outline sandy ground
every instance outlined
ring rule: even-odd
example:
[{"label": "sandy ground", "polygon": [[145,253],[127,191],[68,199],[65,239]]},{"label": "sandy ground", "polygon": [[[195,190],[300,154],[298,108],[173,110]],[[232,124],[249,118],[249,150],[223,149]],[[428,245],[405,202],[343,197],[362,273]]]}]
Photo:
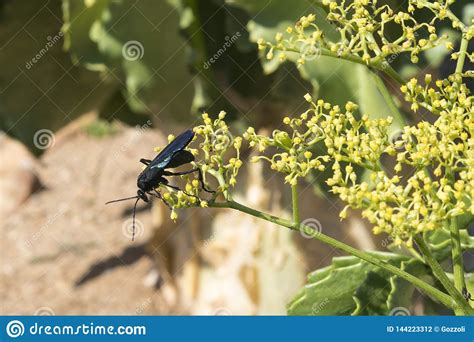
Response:
[{"label": "sandy ground", "polygon": [[159,134],[150,130],[144,131],[131,128],[116,135],[103,138],[92,138],[80,130],[63,137],[58,136],[54,146],[43,155],[37,172],[44,188],[33,195],[17,210],[8,217],[1,227],[0,314],[133,314],[166,313],[168,309],[160,304],[160,296],[147,279],[153,267],[152,261],[145,254],[144,243],[150,235],[151,213],[147,209],[139,212],[139,232],[135,243],[131,243],[129,234],[130,218],[127,204],[105,206],[104,202],[118,197],[134,195],[136,174],[141,170],[136,156],[150,156],[152,147],[163,144],[164,140]]}]

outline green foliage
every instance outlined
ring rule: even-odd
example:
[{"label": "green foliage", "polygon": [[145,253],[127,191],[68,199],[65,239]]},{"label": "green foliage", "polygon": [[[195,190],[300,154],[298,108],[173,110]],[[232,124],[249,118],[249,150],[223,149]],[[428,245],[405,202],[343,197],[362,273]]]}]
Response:
[{"label": "green foliage", "polygon": [[[92,70],[104,71],[108,79],[123,89],[129,106],[135,111],[158,114],[163,112],[178,119],[188,112],[193,99],[194,87],[192,76],[188,71],[187,53],[184,40],[179,34],[179,16],[171,5],[164,1],[155,2],[141,1],[136,2],[101,0],[93,3],[64,0],[64,17],[65,23],[63,27],[66,37],[66,46],[75,61]],[[159,28],[155,25],[161,23]]]},{"label": "green foliage", "polygon": [[118,132],[119,128],[118,129],[117,123],[113,122],[111,123],[107,121],[102,119],[98,119],[91,123],[87,126],[85,128],[86,133],[90,136],[97,138],[101,138],[105,137],[110,136]]},{"label": "green foliage", "polygon": [[[441,262],[446,260],[451,254],[451,248],[452,250],[450,233],[446,228],[441,228],[429,233],[428,232],[426,238],[432,250],[434,256]],[[472,237],[468,234],[467,230],[460,230],[460,241],[462,246],[464,250],[474,250],[474,237]]]},{"label": "green foliage", "polygon": [[[398,308],[404,308],[408,311],[411,306],[414,286],[408,282],[360,259],[351,256],[334,258],[331,265],[309,274],[307,283],[288,305],[288,314],[293,315],[387,315]],[[382,253],[377,253],[382,259],[413,274],[421,275],[427,271],[421,262],[412,260],[396,254]]]},{"label": "green foliage", "polygon": [[46,1],[9,1],[2,4],[0,39],[1,43],[0,63],[1,67],[0,88],[0,129],[19,140],[36,153],[44,151],[35,147],[33,136],[38,130],[47,128],[54,131],[67,124],[78,116],[97,108],[113,89],[112,85],[101,82],[98,74],[81,68],[75,68],[70,58],[63,50],[64,36],[61,35],[61,22],[57,20],[62,17],[60,0]]},{"label": "green foliage", "polygon": [[[350,101],[358,103],[363,111],[372,118],[394,116],[395,124],[391,127],[394,131],[400,129],[405,123],[405,119],[398,114],[390,111],[391,105],[388,101],[380,92],[370,71],[362,66],[353,63],[324,56],[317,55],[308,57],[308,61],[299,68],[302,77],[310,82],[313,87],[312,95],[316,98],[323,98],[327,101],[341,106]],[[299,0],[292,2],[292,6],[288,6],[286,1],[273,1],[264,5],[263,3],[250,5],[245,1],[234,0],[231,4],[239,4],[251,13],[255,15],[248,25],[250,40],[256,43],[260,39],[271,42],[275,42],[275,38],[279,32],[283,32],[289,26],[293,26],[303,14],[314,13],[318,19],[318,23],[324,36],[335,40],[338,34],[335,26],[330,23],[325,19],[326,11],[320,7],[308,7],[307,1]],[[280,65],[278,58],[268,60],[262,52],[261,57],[265,72],[270,73],[275,72]],[[287,59],[293,63],[297,64],[299,58],[297,53],[288,53]],[[302,45],[302,50],[308,47]]]}]

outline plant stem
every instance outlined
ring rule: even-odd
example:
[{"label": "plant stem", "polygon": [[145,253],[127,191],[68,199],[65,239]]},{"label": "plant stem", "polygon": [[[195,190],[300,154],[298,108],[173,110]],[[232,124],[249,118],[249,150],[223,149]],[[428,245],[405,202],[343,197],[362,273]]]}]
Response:
[{"label": "plant stem", "polygon": [[396,105],[390,92],[389,92],[382,79],[378,74],[374,73],[372,73],[372,75],[375,81],[376,85],[378,89],[382,95],[385,101],[388,105],[392,116],[395,120],[395,123],[398,125],[402,123],[405,123],[405,120],[403,116]]},{"label": "plant stem", "polygon": [[458,73],[462,73],[464,65],[465,59],[467,53],[468,41],[466,38],[463,38],[461,42],[460,49],[455,72]]},{"label": "plant stem", "polygon": [[449,227],[451,237],[452,249],[452,258],[453,266],[454,284],[455,288],[461,293],[466,286],[464,275],[463,259],[462,248],[460,240],[460,234],[458,226],[456,217],[450,218]]},{"label": "plant stem", "polygon": [[433,299],[454,310],[458,308],[457,303],[451,297],[422,280],[404,271],[369,253],[357,249],[342,242],[332,238],[322,233],[315,234],[313,229],[309,226],[284,219],[256,210],[241,204],[234,201],[228,201],[226,202],[210,202],[208,207],[223,208],[229,208],[237,210],[256,217],[296,231],[304,231],[316,239],[331,246],[357,257],[367,262],[382,268],[406,280],[422,290]]},{"label": "plant stem", "polygon": [[[450,233],[453,270],[454,284],[449,280],[446,274],[437,261],[432,257],[428,247],[420,236],[416,241],[426,258],[427,263],[432,267],[433,272],[440,281],[451,296],[456,300],[463,311],[464,314],[468,314],[473,311],[468,303],[462,294],[466,287],[466,284],[464,276],[463,257],[463,253],[460,238],[460,234],[457,219],[456,217],[450,217],[448,224]],[[468,41],[466,38],[462,38],[455,73],[460,74],[463,72],[465,57],[467,53]],[[454,181],[454,175],[450,172],[450,178]]]},{"label": "plant stem", "polygon": [[293,221],[294,223],[298,223],[300,222],[299,203],[297,184],[291,186],[292,192],[292,205],[293,217]]},{"label": "plant stem", "polygon": [[[367,66],[371,67],[386,74],[400,85],[402,85],[406,83],[404,79],[384,60],[380,60],[376,62],[372,62],[366,63],[361,57],[354,55],[339,55],[329,50],[330,49],[320,48],[321,55],[334,58],[341,59],[353,62]],[[299,49],[293,48],[286,48],[286,50],[291,52],[300,53]]]},{"label": "plant stem", "polygon": [[454,310],[456,314],[461,314],[465,315],[469,314],[473,314],[474,310],[470,307],[468,303],[462,295],[460,291],[458,291],[454,285],[449,279],[439,263],[434,257],[431,252],[428,246],[424,240],[421,236],[416,236],[415,241],[423,255],[427,264],[429,265],[433,272],[433,273],[457,304]]}]

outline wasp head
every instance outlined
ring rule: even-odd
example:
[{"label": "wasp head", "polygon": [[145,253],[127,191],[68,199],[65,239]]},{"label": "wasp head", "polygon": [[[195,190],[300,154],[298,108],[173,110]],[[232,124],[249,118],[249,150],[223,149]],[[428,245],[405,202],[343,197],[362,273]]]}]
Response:
[{"label": "wasp head", "polygon": [[143,190],[139,189],[137,192],[138,199],[139,198],[143,200],[143,201],[148,203],[149,201],[149,200],[146,194]]}]

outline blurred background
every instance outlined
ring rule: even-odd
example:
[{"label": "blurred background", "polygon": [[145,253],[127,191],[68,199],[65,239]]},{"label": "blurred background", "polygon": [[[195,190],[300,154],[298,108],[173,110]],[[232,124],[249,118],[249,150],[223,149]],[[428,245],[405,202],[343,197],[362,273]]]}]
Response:
[{"label": "blurred background", "polygon": [[[359,103],[362,111],[373,117],[389,116],[389,108],[367,67],[316,55],[298,70],[291,59],[283,64],[266,60],[258,52],[256,42],[260,37],[270,40],[305,14],[315,13],[327,37],[334,37],[335,28],[324,20],[324,12],[315,0],[157,0],[52,0],[48,1],[0,0],[0,214],[2,238],[0,244],[0,314],[192,314],[227,315],[286,314],[285,306],[303,284],[307,273],[328,264],[338,252],[307,237],[228,210],[206,209],[181,211],[177,223],[170,221],[168,209],[160,203],[138,205],[136,241],[131,242],[131,212],[133,201],[105,207],[106,200],[135,195],[136,178],[141,169],[140,158],[153,159],[155,147],[165,145],[168,134],[176,134],[197,124],[203,111],[215,117],[220,110],[226,110],[234,134],[240,134],[250,125],[263,132],[279,127],[282,117],[296,115],[307,109],[302,95],[310,93],[340,106],[349,100]],[[324,188],[324,176],[314,176],[301,186],[302,218],[318,230],[363,249],[385,249],[391,240],[384,236],[374,238],[365,224],[356,214],[341,223],[338,214],[344,205]],[[289,192],[282,179],[261,165],[249,163],[243,168],[236,191],[236,198],[253,207],[282,216],[290,216]],[[408,56],[392,56],[391,63],[405,78],[430,72],[441,78],[454,70],[444,46],[425,53],[416,66],[411,64]],[[404,117],[395,118],[394,137],[401,126],[417,120],[399,100]],[[453,10],[460,18],[472,16],[474,8],[468,1],[458,1]],[[395,99],[400,99],[398,86],[384,80]],[[406,9],[406,1],[386,1],[394,9]],[[440,27],[441,31],[457,39],[450,27]],[[244,161],[252,155],[245,150]]]}]

